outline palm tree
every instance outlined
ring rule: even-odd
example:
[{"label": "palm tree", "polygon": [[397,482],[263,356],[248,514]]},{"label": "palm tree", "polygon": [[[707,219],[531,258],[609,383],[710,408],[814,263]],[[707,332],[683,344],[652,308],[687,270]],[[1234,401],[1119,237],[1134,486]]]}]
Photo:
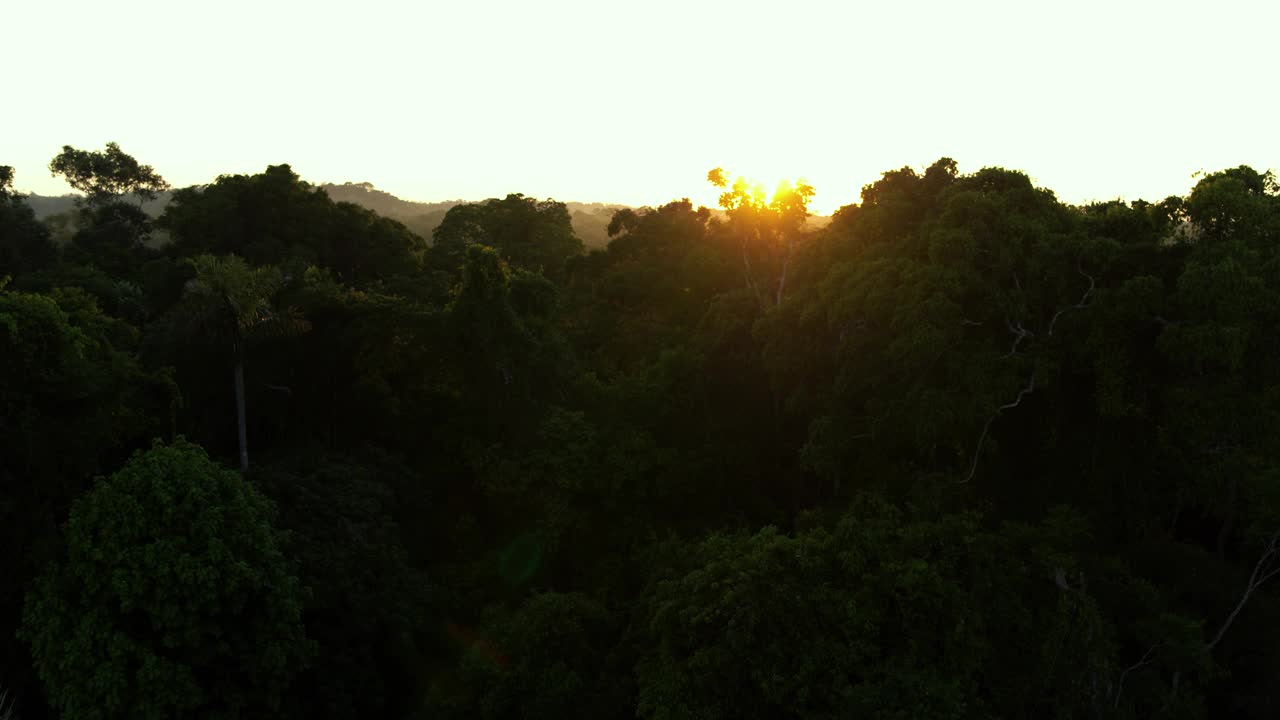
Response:
[{"label": "palm tree", "polygon": [[244,376],[245,349],[248,342],[268,336],[292,335],[306,330],[309,324],[295,311],[275,312],[270,301],[285,283],[279,270],[273,267],[251,268],[241,257],[202,255],[189,260],[196,274],[187,284],[180,310],[186,331],[205,341],[214,343],[230,349],[234,367],[234,385],[237,413],[239,453],[241,472],[248,470],[248,460]]}]

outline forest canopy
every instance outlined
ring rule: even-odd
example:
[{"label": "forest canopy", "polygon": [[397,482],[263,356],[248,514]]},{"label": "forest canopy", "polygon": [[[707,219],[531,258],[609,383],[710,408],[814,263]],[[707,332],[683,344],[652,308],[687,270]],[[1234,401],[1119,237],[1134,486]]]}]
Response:
[{"label": "forest canopy", "polygon": [[771,194],[717,167],[706,178],[722,192],[718,209],[678,199],[657,207],[580,206],[518,194],[420,209],[364,184],[320,187],[283,165],[180,189],[112,142],[103,152],[64,147],[49,166],[84,193],[78,209],[40,216],[0,166],[0,547],[8,581],[0,586],[0,717],[545,718],[1276,717],[1280,700],[1280,196],[1275,174],[1244,166],[1203,174],[1182,197],[1069,205],[1016,170],[990,167],[963,174],[953,159],[886,171],[824,225],[811,221],[809,184],[794,180]]}]

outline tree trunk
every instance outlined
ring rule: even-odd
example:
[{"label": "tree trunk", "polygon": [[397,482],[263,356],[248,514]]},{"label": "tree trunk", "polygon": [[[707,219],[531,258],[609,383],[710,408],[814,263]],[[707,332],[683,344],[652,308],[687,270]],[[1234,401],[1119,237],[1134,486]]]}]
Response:
[{"label": "tree trunk", "polygon": [[234,375],[237,412],[240,467],[242,472],[248,472],[248,460],[244,381],[243,376],[243,361],[237,357],[235,364]]},{"label": "tree trunk", "polygon": [[744,277],[748,286],[754,293],[762,311],[767,309],[760,290],[754,279],[749,259],[746,240],[743,240],[741,244],[742,260],[743,265]]},{"label": "tree trunk", "polygon": [[794,253],[794,238],[788,238],[787,253],[784,258],[778,283],[776,289],[775,306],[780,306],[784,296],[790,262]]}]

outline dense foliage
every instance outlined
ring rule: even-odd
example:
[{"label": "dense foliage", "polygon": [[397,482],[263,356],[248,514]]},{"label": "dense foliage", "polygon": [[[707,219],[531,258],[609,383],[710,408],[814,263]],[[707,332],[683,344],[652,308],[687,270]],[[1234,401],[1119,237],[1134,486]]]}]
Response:
[{"label": "dense foliage", "polygon": [[[707,178],[722,191],[719,211],[679,201],[612,213],[600,238],[584,238],[574,221],[599,210],[521,196],[416,209],[364,186],[314,187],[283,165],[175,191],[156,220],[138,207],[168,187],[156,172],[111,145],[101,154],[65,148],[51,166],[87,193],[77,212],[41,222],[0,167],[0,508],[0,547],[9,581],[0,586],[0,707],[25,717],[757,718],[1276,717],[1280,704],[1280,350],[1280,190],[1274,176],[1244,166],[1202,176],[1184,198],[1069,206],[1019,172],[991,167],[963,176],[953,160],[887,172],[820,229],[809,221],[805,183],[767,193],[716,168]],[[332,197],[357,197],[404,221]]]},{"label": "dense foliage", "polygon": [[301,587],[280,550],[279,532],[272,527],[270,502],[236,473],[217,466],[197,447],[180,442],[141,454],[74,503],[66,528],[67,557],[48,566],[28,597],[21,636],[30,642],[36,666],[53,705],[69,718],[274,717],[291,676],[311,655],[301,622]]}]

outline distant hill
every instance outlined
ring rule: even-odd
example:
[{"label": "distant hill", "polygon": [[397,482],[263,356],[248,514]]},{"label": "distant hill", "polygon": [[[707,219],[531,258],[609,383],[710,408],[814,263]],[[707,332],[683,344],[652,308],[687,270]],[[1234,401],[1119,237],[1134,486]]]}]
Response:
[{"label": "distant hill", "polygon": [[[447,211],[455,205],[480,201],[454,200],[435,202],[419,202],[405,200],[379,189],[367,182],[355,183],[348,182],[343,184],[323,183],[316,185],[336,201],[353,203],[402,222],[411,230],[429,241],[433,230],[440,225]],[[608,244],[607,226],[615,211],[628,206],[616,204],[598,203],[566,202],[574,231],[588,249],[603,248]],[[45,196],[27,195],[27,200],[39,220],[50,220],[58,236],[70,233],[66,218],[56,217],[75,210],[77,195]],[[164,192],[155,200],[143,204],[144,211],[153,216],[160,215],[172,197],[172,192]],[[817,229],[826,225],[831,219],[827,216],[813,216],[806,225],[811,229]]]},{"label": "distant hill", "polygon": [[[45,223],[51,230],[53,240],[60,245],[70,241],[76,230],[78,209],[75,202],[83,196],[71,194],[56,196],[43,196],[36,194],[26,194],[25,200],[33,210],[37,219]],[[159,193],[156,200],[144,203],[141,208],[152,217],[159,216],[172,197],[172,192]],[[154,247],[158,247],[168,242],[168,234],[158,230],[153,232],[148,244]]]},{"label": "distant hill", "polygon": [[[461,203],[478,201],[455,200],[430,203],[408,201],[376,188],[369,182],[353,183],[318,185],[336,201],[351,202],[400,221],[420,236],[430,239],[432,231],[440,225],[449,208]],[[615,211],[629,206],[618,204],[601,203],[565,202],[574,231],[588,249],[603,248],[609,243],[607,227]],[[830,221],[830,216],[812,216],[806,223],[807,229],[816,230],[826,226]]]},{"label": "distant hill", "polygon": [[[83,196],[72,194],[57,196],[44,196],[36,194],[26,194],[25,199],[34,212],[38,220],[44,220],[52,216],[68,213],[76,209],[75,201]],[[147,202],[142,205],[143,210],[153,217],[158,216],[171,199],[172,192],[164,192],[159,194],[156,200]]]},{"label": "distant hill", "polygon": [[445,211],[454,206],[468,201],[459,199],[432,203],[408,201],[376,188],[373,184],[367,182],[355,183],[348,182],[343,184],[321,183],[316,186],[323,190],[334,200],[340,202],[350,202],[375,211],[385,216],[400,219],[418,216],[439,211]]},{"label": "distant hill", "polygon": [[[458,204],[480,201],[454,200],[429,203],[404,200],[377,188],[368,182],[348,183],[340,185],[329,183],[317,185],[336,201],[351,202],[402,222],[417,234],[429,239],[433,230],[441,223],[448,209]],[[614,204],[566,202],[574,231],[588,249],[604,247],[609,241],[606,229],[614,211],[627,206]]]}]

